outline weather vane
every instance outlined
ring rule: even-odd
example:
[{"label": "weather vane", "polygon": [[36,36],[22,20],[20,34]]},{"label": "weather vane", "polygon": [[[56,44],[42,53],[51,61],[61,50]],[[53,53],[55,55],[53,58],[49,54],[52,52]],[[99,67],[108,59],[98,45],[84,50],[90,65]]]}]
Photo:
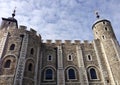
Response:
[{"label": "weather vane", "polygon": [[16,6],[13,11],[12,16],[14,18],[16,10]]},{"label": "weather vane", "polygon": [[98,20],[100,17],[100,16],[98,12],[99,11],[95,11],[96,17]]}]

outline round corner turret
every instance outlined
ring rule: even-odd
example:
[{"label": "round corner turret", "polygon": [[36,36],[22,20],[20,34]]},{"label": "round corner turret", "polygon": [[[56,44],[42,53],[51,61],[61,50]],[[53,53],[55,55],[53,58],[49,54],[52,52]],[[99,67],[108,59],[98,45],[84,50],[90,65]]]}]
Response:
[{"label": "round corner turret", "polygon": [[105,19],[99,19],[95,21],[92,27],[93,30],[97,24],[101,23],[105,24],[106,23],[112,24],[111,23],[109,20]]},{"label": "round corner turret", "polygon": [[113,38],[116,39],[112,26],[110,21],[106,19],[97,19],[99,20],[95,21],[92,27],[92,29],[94,33],[94,38],[97,39],[104,40]]}]

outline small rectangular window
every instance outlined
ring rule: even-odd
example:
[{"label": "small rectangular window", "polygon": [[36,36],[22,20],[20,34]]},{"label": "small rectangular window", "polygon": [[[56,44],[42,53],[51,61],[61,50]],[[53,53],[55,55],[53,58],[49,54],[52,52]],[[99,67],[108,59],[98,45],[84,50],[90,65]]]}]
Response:
[{"label": "small rectangular window", "polygon": [[105,36],[102,36],[102,39],[105,39]]},{"label": "small rectangular window", "polygon": [[52,56],[50,55],[47,56],[47,61],[52,61]]},{"label": "small rectangular window", "polygon": [[103,21],[103,24],[105,24],[105,21]]},{"label": "small rectangular window", "polygon": [[68,55],[67,58],[68,61],[73,61],[73,56],[72,55]]},{"label": "small rectangular window", "polygon": [[106,32],[108,30],[106,26],[105,28]]},{"label": "small rectangular window", "polygon": [[91,55],[87,55],[87,59],[88,61],[92,61],[92,56]]}]

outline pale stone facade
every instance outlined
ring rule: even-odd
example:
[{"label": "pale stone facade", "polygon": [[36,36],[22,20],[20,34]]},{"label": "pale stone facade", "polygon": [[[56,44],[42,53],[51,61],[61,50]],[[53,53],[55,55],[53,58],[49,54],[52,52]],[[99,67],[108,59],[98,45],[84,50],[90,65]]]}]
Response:
[{"label": "pale stone facade", "polygon": [[112,28],[110,21],[103,19],[96,21],[93,25],[94,40],[90,42],[86,40],[83,42],[78,41],[80,40],[75,40],[73,44],[70,40],[65,40],[64,44],[61,40],[57,40],[53,44],[51,40],[47,40],[46,43],[42,42],[41,37],[40,35],[37,35],[35,30],[31,29],[28,31],[25,26],[21,26],[18,28],[17,20],[13,17],[9,18],[2,18],[2,21],[0,29],[0,85],[120,85],[120,48],[119,43],[118,43]]}]

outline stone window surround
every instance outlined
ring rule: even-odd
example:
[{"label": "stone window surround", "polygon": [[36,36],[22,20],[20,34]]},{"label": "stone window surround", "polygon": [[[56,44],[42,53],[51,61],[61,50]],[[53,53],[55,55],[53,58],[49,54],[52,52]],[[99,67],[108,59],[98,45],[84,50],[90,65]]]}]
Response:
[{"label": "stone window surround", "polygon": [[[31,72],[33,71],[33,64],[31,63],[28,64],[28,69],[27,70]],[[31,64],[31,68],[30,66]]]},{"label": "stone window surround", "polygon": [[[73,61],[73,55],[72,54],[68,54],[67,57],[67,61]],[[69,58],[71,55],[71,59]]]},{"label": "stone window surround", "polygon": [[[53,60],[53,56],[52,55],[48,55],[47,56],[47,61],[54,61]],[[51,60],[48,58],[51,56]]]},{"label": "stone window surround", "polygon": [[103,24],[106,24],[105,20],[104,22],[103,20]]},{"label": "stone window surround", "polygon": [[101,36],[103,40],[106,39],[105,35],[103,35]]},{"label": "stone window surround", "polygon": [[[16,45],[17,44],[13,43],[11,45],[10,43],[9,50],[11,51],[15,50]],[[12,45],[14,45],[14,49],[11,49]]]},{"label": "stone window surround", "polygon": [[[12,60],[11,59],[7,59],[6,59],[3,65],[4,69],[10,69],[11,67]],[[6,64],[8,60],[10,61],[10,63],[9,67],[5,67],[5,63]]]},{"label": "stone window surround", "polygon": [[[92,61],[93,60],[91,54],[87,54],[87,61]],[[89,58],[90,56],[90,60]]]},{"label": "stone window surround", "polygon": [[[32,72],[34,72],[34,61],[32,60],[31,62],[31,59],[28,59],[26,62],[27,67],[27,71]],[[32,64],[32,71],[29,71],[29,64]]]},{"label": "stone window surround", "polygon": [[[12,65],[11,65],[13,61],[14,60],[10,57],[14,57],[15,59],[17,58],[13,56],[15,55],[7,55],[3,60],[3,65],[1,66],[5,69],[11,69],[12,67]],[[7,60],[11,60],[11,63],[9,68],[4,68],[4,65]]]},{"label": "stone window surround", "polygon": [[[67,80],[77,80],[77,72],[75,68],[73,67],[69,67],[69,68],[68,67],[66,71],[67,73]],[[69,79],[69,75],[68,70],[71,69],[73,69],[75,73],[75,79]]]},{"label": "stone window surround", "polygon": [[30,54],[33,55],[34,55],[34,50],[33,46],[30,50]]},{"label": "stone window surround", "polygon": [[[54,77],[54,72],[53,68],[49,67],[45,69],[44,72],[44,81],[54,81],[55,80]],[[47,69],[51,69],[53,73],[52,78],[53,79],[49,80],[45,79]]]},{"label": "stone window surround", "polygon": [[[88,67],[88,72],[90,80],[100,80],[98,74],[98,69],[97,71],[96,67],[92,66],[93,67]],[[97,78],[98,79],[92,79],[90,74],[90,70],[91,68],[95,69],[96,74]]]}]

